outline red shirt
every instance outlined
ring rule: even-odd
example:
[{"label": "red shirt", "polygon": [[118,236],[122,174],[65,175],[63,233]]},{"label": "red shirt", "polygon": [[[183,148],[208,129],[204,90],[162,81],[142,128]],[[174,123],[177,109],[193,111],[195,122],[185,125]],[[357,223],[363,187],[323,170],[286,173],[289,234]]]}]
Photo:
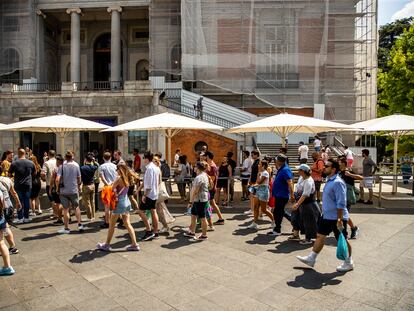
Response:
[{"label": "red shirt", "polygon": [[134,170],[137,171],[141,169],[141,158],[139,154],[137,154],[136,156],[135,154],[134,161]]},{"label": "red shirt", "polygon": [[216,191],[217,180],[218,176],[218,169],[215,163],[213,161],[209,166],[209,167],[206,171],[207,175],[211,177],[214,183],[214,189],[213,187],[212,191]]},{"label": "red shirt", "polygon": [[[324,163],[323,159],[318,158],[313,164],[311,168],[311,177],[312,177],[314,181],[322,181],[322,171],[323,173],[325,163]],[[319,170],[320,172],[320,173],[316,171]]]}]

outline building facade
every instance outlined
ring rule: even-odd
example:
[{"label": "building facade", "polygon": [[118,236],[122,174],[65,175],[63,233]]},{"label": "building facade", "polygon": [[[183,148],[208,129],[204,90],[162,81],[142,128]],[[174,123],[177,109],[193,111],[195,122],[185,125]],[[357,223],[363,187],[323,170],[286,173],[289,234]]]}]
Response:
[{"label": "building facade", "polygon": [[[165,89],[174,90],[177,84],[188,91],[239,109],[240,114],[249,112],[259,117],[284,111],[346,122],[364,120],[375,116],[376,94],[376,0],[174,0],[127,0],[117,1],[77,0],[17,0],[0,2],[1,29],[0,52],[2,56],[0,63],[0,122],[6,123],[62,112],[112,125],[118,124],[166,110],[166,105],[160,105],[159,94]],[[165,138],[159,133],[148,133],[144,131],[125,134],[80,133],[67,140],[67,148],[78,150],[80,155],[89,150],[120,149],[128,153],[132,148],[165,150]],[[17,133],[4,133],[0,135],[1,150],[30,144],[39,153],[56,145],[56,140],[51,134]],[[228,151],[238,149],[245,139],[241,137],[226,138]],[[182,139],[186,150],[194,150],[199,138]],[[183,113],[180,96],[176,96],[169,108]],[[228,117],[218,112],[212,122],[219,123],[238,114],[233,111]],[[258,140],[264,142],[275,138],[260,134]],[[160,84],[152,82],[161,77],[164,82]]]}]

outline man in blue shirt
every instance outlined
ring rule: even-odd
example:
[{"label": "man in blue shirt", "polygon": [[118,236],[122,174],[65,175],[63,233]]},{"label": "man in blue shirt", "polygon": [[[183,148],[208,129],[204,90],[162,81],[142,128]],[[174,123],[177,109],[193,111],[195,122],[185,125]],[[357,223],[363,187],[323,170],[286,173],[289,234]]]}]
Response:
[{"label": "man in blue shirt", "polygon": [[[315,241],[312,252],[307,256],[297,256],[297,259],[311,267],[315,264],[317,255],[321,252],[325,242],[326,236],[333,232],[337,241],[341,230],[345,238],[347,238],[347,234],[346,227],[349,216],[346,206],[346,186],[344,181],[338,174],[340,170],[338,161],[329,158],[325,166],[325,172],[328,177],[323,192],[322,203],[322,217],[320,221],[319,228],[316,241]],[[339,272],[345,272],[353,270],[354,266],[351,255],[352,251],[350,243],[347,241],[349,254],[344,263],[335,269]]]},{"label": "man in blue shirt", "polygon": [[275,226],[272,231],[268,232],[267,235],[277,236],[281,235],[281,226],[283,218],[285,214],[285,207],[289,200],[294,203],[294,194],[293,179],[293,175],[290,168],[286,163],[287,158],[284,154],[279,154],[276,159],[276,166],[278,170],[276,175],[274,179],[272,190],[272,195],[275,199],[275,206],[273,210],[273,214],[275,222]]}]

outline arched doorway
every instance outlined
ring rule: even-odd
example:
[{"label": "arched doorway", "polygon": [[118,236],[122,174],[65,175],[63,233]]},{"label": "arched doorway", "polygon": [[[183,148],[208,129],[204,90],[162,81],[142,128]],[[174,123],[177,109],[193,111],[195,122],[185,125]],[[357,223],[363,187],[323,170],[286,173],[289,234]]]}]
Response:
[{"label": "arched doorway", "polygon": [[[104,33],[99,36],[95,41],[94,46],[94,81],[110,81],[111,53],[111,33]],[[123,62],[122,43],[121,45],[121,65]],[[123,66],[121,66],[121,79],[123,75]]]},{"label": "arched doorway", "polygon": [[136,80],[148,80],[149,78],[149,61],[144,59],[139,61],[136,64]]}]

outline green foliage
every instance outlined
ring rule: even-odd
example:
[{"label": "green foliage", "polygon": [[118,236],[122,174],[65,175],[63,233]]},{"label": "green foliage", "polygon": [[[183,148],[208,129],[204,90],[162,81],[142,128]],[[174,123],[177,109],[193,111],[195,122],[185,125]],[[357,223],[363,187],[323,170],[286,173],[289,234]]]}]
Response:
[{"label": "green foliage", "polygon": [[[378,79],[378,115],[383,116],[398,113],[410,115],[414,115],[414,26],[410,26],[409,28],[404,30],[402,34],[396,39],[389,53],[386,65],[385,70],[379,70]],[[409,150],[414,147],[414,137],[406,137],[401,140],[401,151]]]}]

